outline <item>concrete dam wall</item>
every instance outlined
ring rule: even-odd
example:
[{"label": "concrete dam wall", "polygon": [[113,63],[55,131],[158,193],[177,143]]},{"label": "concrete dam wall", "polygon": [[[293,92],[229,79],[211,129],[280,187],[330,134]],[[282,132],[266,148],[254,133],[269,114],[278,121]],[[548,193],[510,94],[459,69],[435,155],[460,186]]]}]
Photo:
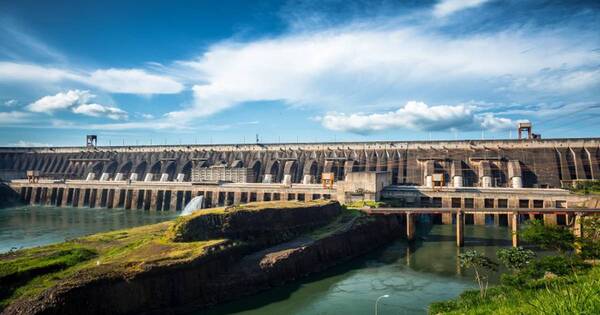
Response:
[{"label": "concrete dam wall", "polygon": [[434,180],[442,180],[444,186],[459,187],[561,187],[561,181],[600,179],[600,139],[596,138],[577,139],[446,141],[336,143],[205,145],[94,147],[0,148],[0,179],[5,180],[24,178],[27,170],[38,170],[41,178],[50,179],[69,179],[111,181],[121,181],[129,179],[137,181],[191,182],[192,169],[215,166],[224,166],[230,168],[246,168],[252,172],[253,181],[260,183],[299,183],[304,184],[319,183],[323,173],[333,173],[336,180],[342,180],[348,172],[369,171],[388,171],[392,173],[392,184],[403,185],[431,186]]}]

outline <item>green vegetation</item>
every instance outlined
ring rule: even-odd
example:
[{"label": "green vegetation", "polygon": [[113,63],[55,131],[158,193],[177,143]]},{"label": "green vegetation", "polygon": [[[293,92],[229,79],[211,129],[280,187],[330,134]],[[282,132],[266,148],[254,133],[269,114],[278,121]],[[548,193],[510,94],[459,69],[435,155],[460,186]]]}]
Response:
[{"label": "green vegetation", "polygon": [[570,190],[576,193],[588,195],[589,194],[600,194],[600,180],[594,180],[592,181],[584,181],[576,182],[573,187],[570,188]]},{"label": "green vegetation", "polygon": [[490,259],[484,255],[474,250],[470,250],[463,253],[459,254],[459,261],[461,267],[473,269],[475,273],[475,277],[479,287],[480,293],[480,297],[483,298],[485,297],[488,286],[488,275],[484,273],[487,270],[496,270],[497,264]]},{"label": "green vegetation", "polygon": [[[583,260],[589,258],[598,258],[598,225],[599,218],[595,217],[584,221],[584,236],[578,239],[574,238],[565,227],[545,226],[535,221],[528,224],[521,234],[523,238],[543,248],[554,250],[556,255],[542,257],[534,260],[533,252],[520,248],[497,250],[497,258],[513,272],[501,275],[501,284],[491,288],[484,294],[474,290],[466,291],[455,300],[433,303],[429,310],[431,314],[600,314],[600,266],[593,266]],[[464,266],[483,265],[489,264],[491,260],[482,258],[482,254],[471,252],[464,259],[471,263]],[[576,244],[588,244],[579,247],[581,251],[577,254],[569,249],[576,248]]]},{"label": "green vegetation", "polygon": [[345,205],[349,208],[355,208],[357,209],[369,207],[367,208],[377,208],[382,207],[386,205],[384,202],[381,202],[369,200],[363,200],[359,201],[354,201]]},{"label": "green vegetation", "polygon": [[[227,213],[238,211],[259,211],[267,209],[277,209],[298,208],[319,205],[327,205],[333,201],[318,201],[308,202],[262,202],[242,206],[204,210],[200,213],[157,224],[128,229],[96,234],[68,241],[63,243],[11,252],[0,255],[0,310],[16,299],[34,296],[51,287],[64,284],[75,284],[107,277],[121,277],[126,279],[154,267],[175,265],[190,262],[209,253],[244,244],[243,242],[221,239],[179,242],[173,240],[168,234],[175,224],[187,221],[191,217],[210,214]],[[346,210],[331,218],[331,222],[317,229],[313,229],[306,234],[315,239],[323,238],[351,225],[356,218],[363,216],[362,212],[355,210]]]},{"label": "green vegetation", "polygon": [[569,229],[563,226],[546,226],[542,220],[532,220],[527,223],[526,228],[520,231],[520,235],[523,240],[530,243],[534,243],[544,249],[554,250],[560,252],[564,252],[574,248],[575,237]]}]

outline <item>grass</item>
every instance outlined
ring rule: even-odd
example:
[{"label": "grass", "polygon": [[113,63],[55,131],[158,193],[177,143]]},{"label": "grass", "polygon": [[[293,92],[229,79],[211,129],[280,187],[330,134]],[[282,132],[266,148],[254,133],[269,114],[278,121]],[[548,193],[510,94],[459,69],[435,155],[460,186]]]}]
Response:
[{"label": "grass", "polygon": [[203,209],[202,211],[198,211],[191,215],[192,216],[180,217],[183,219],[195,216],[207,214],[221,214],[233,212],[238,211],[261,211],[269,209],[286,209],[291,208],[312,207],[316,205],[325,205],[333,202],[329,200],[320,200],[304,201],[275,201],[255,202],[247,204],[232,206],[209,209]]},{"label": "grass", "polygon": [[[0,310],[17,299],[36,295],[49,288],[61,284],[76,284],[95,279],[109,277],[122,277],[126,279],[151,268],[179,264],[192,261],[210,252],[230,246],[237,246],[241,244],[224,239],[215,239],[202,241],[176,242],[171,240],[167,233],[173,225],[196,215],[211,213],[223,213],[233,211],[260,211],[266,209],[275,209],[296,208],[327,204],[332,201],[317,200],[308,202],[291,201],[287,202],[280,201],[253,203],[241,206],[204,210],[190,216],[156,224],[127,229],[96,234],[68,241],[63,243],[11,252],[0,255]],[[345,211],[347,216],[340,216],[331,225],[320,230],[315,235],[326,235],[332,233],[353,217],[360,214],[356,211]]]},{"label": "grass", "polygon": [[362,200],[358,201],[354,201],[345,205],[349,208],[363,208],[367,207],[372,208],[378,208],[386,205],[385,204],[384,202],[380,202],[369,200]]},{"label": "grass", "polygon": [[355,220],[355,219],[366,215],[364,212],[354,209],[344,209],[341,214],[336,217],[333,221],[325,226],[319,228],[314,230],[307,235],[316,240],[325,238],[332,235],[337,232],[345,228],[350,226]]},{"label": "grass", "polygon": [[198,242],[178,243],[168,241],[164,236],[165,232],[173,222],[165,222],[157,224],[129,229],[97,234],[58,244],[12,252],[0,256],[0,281],[2,281],[2,290],[0,290],[0,308],[19,298],[34,295],[50,287],[63,282],[75,282],[107,276],[119,276],[128,277],[152,267],[182,263],[195,259],[207,253],[207,248],[224,243],[223,239]]},{"label": "grass", "polygon": [[569,188],[569,190],[575,193],[580,194],[588,195],[591,194],[596,195],[600,195],[600,180],[594,180],[592,181],[587,181],[577,182],[574,187]]},{"label": "grass", "polygon": [[528,281],[524,286],[499,285],[488,290],[486,297],[481,298],[478,291],[474,290],[466,291],[458,298],[454,300],[434,303],[430,306],[430,314],[558,314],[600,314],[600,267],[595,267],[581,273],[574,273],[564,276],[552,276]]}]

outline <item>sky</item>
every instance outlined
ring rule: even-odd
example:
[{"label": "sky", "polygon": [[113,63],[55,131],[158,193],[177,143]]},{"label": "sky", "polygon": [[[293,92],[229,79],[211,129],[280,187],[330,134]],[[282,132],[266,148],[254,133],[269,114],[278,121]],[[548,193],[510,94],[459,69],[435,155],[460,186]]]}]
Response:
[{"label": "sky", "polygon": [[543,138],[598,137],[600,120],[600,1],[505,1],[483,0],[398,1],[386,0],[357,1],[341,0],[301,1],[143,1],[60,1],[0,0],[0,146],[61,146],[84,145],[86,134],[98,134],[98,145],[248,143],[261,143],[333,141],[496,139],[516,138],[516,123],[528,121]]}]

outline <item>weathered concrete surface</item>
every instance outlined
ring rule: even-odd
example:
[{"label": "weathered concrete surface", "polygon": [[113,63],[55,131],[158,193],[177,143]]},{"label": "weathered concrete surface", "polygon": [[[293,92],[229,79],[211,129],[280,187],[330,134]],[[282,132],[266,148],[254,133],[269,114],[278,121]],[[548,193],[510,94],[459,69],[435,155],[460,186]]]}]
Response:
[{"label": "weathered concrete surface", "polygon": [[267,178],[275,184],[288,177],[293,183],[299,183],[306,179],[310,182],[318,183],[323,172],[333,172],[340,181],[346,174],[357,171],[391,171],[393,184],[424,185],[427,171],[443,174],[446,183],[457,186],[456,177],[461,179],[463,186],[482,186],[490,184],[495,186],[508,187],[512,185],[560,187],[562,181],[600,179],[600,139],[596,138],[576,139],[450,141],[378,142],[267,144],[151,146],[83,147],[23,148],[0,148],[0,178],[28,170],[40,170],[42,177],[84,179],[91,173],[98,179],[130,178],[133,173],[141,181],[149,174],[157,174],[169,181],[180,179],[189,181],[192,168],[196,166],[227,165],[231,167],[246,167],[252,170],[254,179],[261,180]]}]

